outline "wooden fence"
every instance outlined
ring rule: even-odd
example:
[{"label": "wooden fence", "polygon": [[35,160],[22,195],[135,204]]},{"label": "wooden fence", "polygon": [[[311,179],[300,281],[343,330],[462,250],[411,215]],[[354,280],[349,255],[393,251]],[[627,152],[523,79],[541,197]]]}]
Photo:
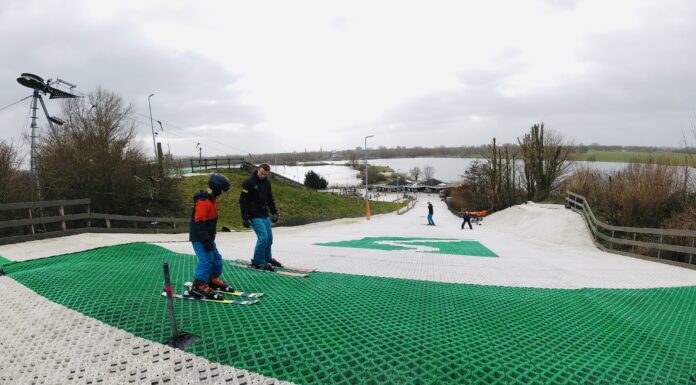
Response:
[{"label": "wooden fence", "polygon": [[211,170],[224,168],[225,169],[238,169],[243,168],[243,163],[245,163],[242,159],[236,158],[237,159],[229,158],[208,158],[194,159],[190,159],[190,164],[191,172]]},{"label": "wooden fence", "polygon": [[[90,232],[129,233],[173,233],[187,231],[187,227],[177,226],[177,224],[188,223],[190,219],[180,218],[167,218],[93,213],[90,209],[91,199],[78,199],[76,200],[67,200],[36,202],[25,202],[0,204],[0,213],[3,217],[20,218],[0,221],[0,244],[14,243]],[[66,215],[66,209],[71,212]]]},{"label": "wooden fence", "polygon": [[597,220],[585,197],[567,190],[566,197],[566,206],[582,215],[591,233],[594,244],[602,250],[613,253],[672,264],[687,268],[696,269],[696,231],[649,228],[644,228],[613,226]]}]

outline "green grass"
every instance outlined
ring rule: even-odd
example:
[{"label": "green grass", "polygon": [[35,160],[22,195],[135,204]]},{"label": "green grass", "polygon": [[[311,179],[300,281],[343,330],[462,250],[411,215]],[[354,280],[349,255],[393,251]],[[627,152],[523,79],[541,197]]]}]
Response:
[{"label": "green grass", "polygon": [[[570,160],[579,161],[591,161],[614,162],[637,163],[646,163],[651,162],[665,164],[682,165],[686,164],[685,154],[668,151],[640,152],[636,151],[598,151],[592,150],[585,153],[574,153],[570,154]],[[695,166],[692,158],[691,166]]]},{"label": "green grass", "polygon": [[[202,337],[185,351],[220,363],[303,385],[405,384],[414,385],[485,384],[491,385],[568,384],[581,385],[692,384],[696,369],[696,286],[648,289],[596,289],[564,290],[459,284],[317,272],[306,278],[295,278],[226,266],[222,277],[240,289],[267,293],[256,306],[236,306],[190,301],[175,301],[179,329]],[[163,287],[162,263],[169,262],[174,290],[181,292],[183,282],[191,279],[196,261],[194,255],[180,254],[150,244],[129,244],[16,263],[4,268],[10,277],[50,300],[115,327],[158,343],[171,337],[165,299],[160,296]]]},{"label": "green grass", "polygon": [[[279,224],[292,225],[349,217],[359,217],[365,215],[364,202],[354,197],[344,197],[323,193],[319,193],[313,190],[299,188],[272,180],[273,195],[281,217]],[[222,195],[219,199],[219,214],[218,227],[225,226],[237,229],[243,228],[238,200],[242,183],[250,174],[240,170],[221,170],[221,173],[229,178],[232,186],[231,191]],[[207,176],[194,176],[184,178],[184,198],[190,207],[192,205],[192,197],[195,192],[207,188]],[[379,214],[391,212],[396,210],[396,204],[392,202],[370,202],[371,214]]]}]

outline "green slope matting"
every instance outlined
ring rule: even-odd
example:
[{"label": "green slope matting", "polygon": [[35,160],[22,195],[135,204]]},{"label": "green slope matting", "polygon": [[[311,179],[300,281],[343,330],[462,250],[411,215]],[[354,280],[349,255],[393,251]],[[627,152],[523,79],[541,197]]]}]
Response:
[{"label": "green slope matting", "polygon": [[0,256],[0,267],[6,265],[7,265],[15,262],[11,260]]},{"label": "green slope matting", "polygon": [[444,238],[424,238],[402,237],[366,237],[358,240],[352,240],[333,242],[317,243],[315,245],[324,246],[371,249],[391,251],[414,250],[420,252],[487,257],[497,257],[497,255],[477,241],[471,240],[450,239]]},{"label": "green slope matting", "polygon": [[[189,301],[175,301],[180,329],[203,337],[186,350],[217,362],[301,384],[631,384],[692,384],[696,375],[696,287],[657,289],[601,289],[561,290],[484,286],[313,272],[309,278],[295,278],[226,266],[223,278],[239,288],[268,293],[257,306],[237,306]],[[162,292],[162,263],[169,262],[175,287],[180,291],[181,283],[190,279],[197,259],[193,255],[179,254],[149,244],[129,244],[13,264],[6,267],[9,276],[49,299],[141,337],[160,342],[170,338],[169,321]]]}]

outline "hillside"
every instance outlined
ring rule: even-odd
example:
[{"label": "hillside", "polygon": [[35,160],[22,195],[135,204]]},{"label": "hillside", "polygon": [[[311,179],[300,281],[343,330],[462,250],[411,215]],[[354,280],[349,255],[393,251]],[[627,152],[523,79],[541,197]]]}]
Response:
[{"label": "hillside", "polygon": [[[280,213],[279,226],[283,226],[303,224],[341,218],[361,217],[365,215],[363,201],[353,197],[343,197],[300,188],[284,184],[272,179],[273,194]],[[231,191],[223,195],[219,201],[220,218],[218,227],[226,226],[232,229],[243,229],[238,200],[242,183],[250,175],[244,170],[222,170],[221,173],[228,177],[232,185]],[[192,203],[192,197],[195,192],[207,188],[207,175],[184,177],[183,198],[189,207]],[[387,213],[396,210],[396,205],[391,202],[371,202],[371,210],[373,214]]]}]

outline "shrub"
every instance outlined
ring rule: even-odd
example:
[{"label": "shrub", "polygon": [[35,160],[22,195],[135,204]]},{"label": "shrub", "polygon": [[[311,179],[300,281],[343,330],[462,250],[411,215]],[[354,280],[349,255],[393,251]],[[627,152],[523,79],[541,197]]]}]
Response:
[{"label": "shrub", "polygon": [[327,188],[328,184],[325,178],[322,177],[313,171],[311,170],[305,174],[304,185],[310,188],[318,190],[322,190]]}]

